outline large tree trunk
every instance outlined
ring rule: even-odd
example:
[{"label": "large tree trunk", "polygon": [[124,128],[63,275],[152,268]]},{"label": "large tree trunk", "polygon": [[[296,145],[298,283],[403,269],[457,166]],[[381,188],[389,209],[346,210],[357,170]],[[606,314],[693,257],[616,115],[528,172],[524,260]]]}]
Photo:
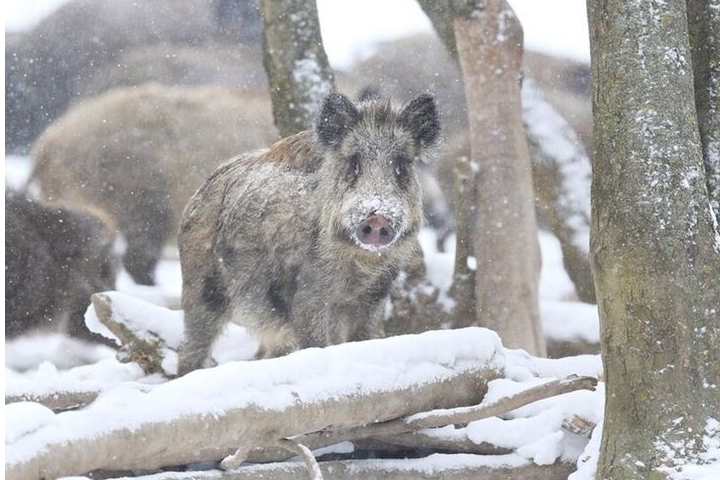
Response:
[{"label": "large tree trunk", "polygon": [[720,0],[687,0],[688,16],[694,78],[696,106],[706,172],[706,182],[715,216],[720,218]]},{"label": "large tree trunk", "polygon": [[334,87],[333,75],[322,43],[315,0],[262,0],[264,65],[268,76],[275,123],[279,133],[283,137],[308,129],[311,125],[317,113],[321,99],[326,92]]},{"label": "large tree trunk", "polygon": [[508,346],[522,348],[535,355],[545,355],[546,349],[539,318],[538,295],[540,260],[529,153],[522,122],[520,92],[520,74],[522,54],[522,28],[512,10],[504,0],[469,1],[455,7],[454,29],[468,104],[472,160],[477,164],[475,226],[473,249],[477,264],[476,287],[476,311],[478,324],[496,330]]},{"label": "large tree trunk", "polygon": [[603,359],[608,383],[603,437],[597,477],[605,479],[665,478],[670,468],[697,461],[710,420],[720,413],[720,360],[720,240],[714,227],[709,201],[696,110],[685,2],[628,2],[624,0],[589,0],[595,135],[592,195],[592,253],[601,323]]}]

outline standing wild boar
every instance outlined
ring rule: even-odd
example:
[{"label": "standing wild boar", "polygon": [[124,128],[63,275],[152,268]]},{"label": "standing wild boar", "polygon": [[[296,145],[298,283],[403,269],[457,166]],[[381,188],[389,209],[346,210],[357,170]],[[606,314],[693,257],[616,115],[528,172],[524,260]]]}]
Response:
[{"label": "standing wild boar", "polygon": [[179,374],[203,367],[211,345],[223,326],[231,320],[250,329],[260,339],[260,356],[272,357],[297,349],[376,337],[383,334],[382,317],[384,302],[399,271],[418,253],[417,234],[422,222],[421,190],[416,175],[417,162],[425,158],[439,136],[440,125],[434,96],[423,93],[397,110],[377,98],[354,104],[340,93],[330,93],[324,100],[313,131],[305,131],[278,141],[270,149],[241,156],[220,167],[196,193],[184,211],[179,236],[179,243],[183,282],[182,304],[185,311],[185,340],[180,352]]},{"label": "standing wild boar", "polygon": [[92,212],[37,203],[16,192],[5,192],[6,220],[5,250],[6,256],[5,283],[6,289],[5,332],[7,337],[12,337],[38,327],[62,325],[67,320],[67,332],[72,335],[99,341],[103,340],[86,329],[83,318],[92,293],[114,289],[117,262],[113,250],[113,244],[116,238],[115,231],[107,219]]}]

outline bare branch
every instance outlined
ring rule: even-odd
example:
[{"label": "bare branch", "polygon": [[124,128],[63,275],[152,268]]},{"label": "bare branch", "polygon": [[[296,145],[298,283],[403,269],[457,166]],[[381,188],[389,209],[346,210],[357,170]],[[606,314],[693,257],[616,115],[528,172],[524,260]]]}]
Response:
[{"label": "bare branch", "polygon": [[40,394],[42,395],[31,394],[11,395],[5,397],[5,404],[27,401],[39,403],[49,408],[54,411],[61,411],[75,409],[88,404],[95,400],[100,392],[93,390],[79,390],[77,391],[56,391]]}]

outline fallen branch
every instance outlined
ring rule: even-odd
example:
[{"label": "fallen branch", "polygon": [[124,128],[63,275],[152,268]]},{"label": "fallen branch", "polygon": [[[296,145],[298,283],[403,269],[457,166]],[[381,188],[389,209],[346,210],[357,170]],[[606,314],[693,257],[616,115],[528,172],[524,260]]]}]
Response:
[{"label": "fallen branch", "polygon": [[400,434],[391,436],[381,437],[381,441],[394,445],[402,446],[414,449],[427,449],[439,452],[476,454],[481,455],[498,455],[512,453],[511,449],[496,446],[486,442],[476,443],[469,439],[465,433],[454,438],[435,435],[426,430]]},{"label": "fallen branch", "polygon": [[58,391],[46,393],[38,395],[29,393],[18,395],[10,395],[5,397],[5,404],[27,401],[38,403],[56,412],[74,409],[81,407],[90,403],[96,399],[100,392],[94,390],[82,391]]},{"label": "fallen branch", "polygon": [[[576,466],[563,463],[541,466],[514,454],[498,456],[487,456],[460,454],[454,455],[434,454],[424,458],[396,460],[351,460],[320,462],[318,467],[326,477],[335,480],[411,480],[421,479],[464,480],[470,478],[477,480],[492,480],[512,478],[514,480],[565,480]],[[305,465],[291,462],[246,466],[231,471],[165,472],[146,477],[136,477],[135,480],[255,480],[259,478],[270,480],[296,480],[304,475]]]},{"label": "fallen branch", "polygon": [[577,414],[571,418],[567,419],[563,421],[562,428],[567,431],[571,433],[589,438],[597,424],[579,416]]},{"label": "fallen branch", "polygon": [[[316,459],[310,449],[301,444],[289,439],[279,439],[274,445],[280,448],[289,451],[301,457],[303,460],[312,480],[323,480],[323,475]],[[240,448],[234,454],[223,459],[221,463],[221,467],[226,470],[236,469],[240,467],[247,457],[247,449]]]},{"label": "fallen branch", "polygon": [[163,357],[161,352],[166,343],[161,337],[152,332],[146,331],[141,335],[129,328],[126,319],[122,318],[121,314],[113,309],[112,298],[106,293],[96,293],[91,296],[91,302],[98,320],[101,324],[105,326],[119,339],[121,346],[117,354],[118,360],[125,363],[135,362],[147,373],[164,372],[162,366]]},{"label": "fallen branch", "polygon": [[[488,404],[431,411],[418,414],[381,423],[376,423],[343,429],[328,429],[296,437],[293,439],[313,450],[342,442],[368,438],[392,444],[397,441],[409,443],[407,446],[423,447],[412,443],[413,434],[407,433],[426,429],[442,427],[449,425],[466,424],[470,422],[504,414],[533,402],[570,392],[584,389],[593,390],[597,383],[597,378],[572,376],[564,379],[551,381]],[[257,462],[286,461],[290,456],[286,454],[280,454],[276,451],[265,451],[258,449],[248,453],[248,459]],[[439,440],[430,440],[427,435],[422,437],[415,436],[418,441],[430,445],[432,441],[438,447]],[[495,447],[488,445],[477,446],[479,452],[484,453],[482,449]],[[450,442],[444,442],[445,447],[450,447]],[[461,446],[456,441],[454,447]]]},{"label": "fallen branch", "polygon": [[6,445],[6,475],[9,480],[31,480],[81,474],[98,469],[112,470],[153,469],[165,466],[219,460],[241,448],[250,448],[290,437],[304,444],[301,435],[306,432],[340,429],[403,417],[422,411],[477,403],[487,390],[487,382],[500,376],[501,365],[495,351],[501,346],[495,334],[483,329],[471,328],[378,340],[296,352],[285,357],[253,362],[236,362],[197,372],[158,386],[146,393],[106,392],[100,399],[81,411],[56,414],[52,421]]}]

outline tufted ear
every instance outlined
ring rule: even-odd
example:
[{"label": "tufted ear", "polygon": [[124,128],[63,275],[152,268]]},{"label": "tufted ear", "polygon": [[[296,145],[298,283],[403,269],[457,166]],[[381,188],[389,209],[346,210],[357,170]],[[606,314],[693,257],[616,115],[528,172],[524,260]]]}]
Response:
[{"label": "tufted ear", "polygon": [[356,125],[359,120],[360,116],[359,112],[350,100],[342,94],[337,92],[330,92],[324,98],[315,123],[315,131],[320,142],[326,146],[338,146],[342,140],[350,129]]},{"label": "tufted ear", "polygon": [[411,133],[417,145],[421,148],[432,146],[437,141],[440,131],[440,123],[438,110],[434,95],[427,93],[423,93],[405,104],[399,114],[399,121],[401,125]]}]

